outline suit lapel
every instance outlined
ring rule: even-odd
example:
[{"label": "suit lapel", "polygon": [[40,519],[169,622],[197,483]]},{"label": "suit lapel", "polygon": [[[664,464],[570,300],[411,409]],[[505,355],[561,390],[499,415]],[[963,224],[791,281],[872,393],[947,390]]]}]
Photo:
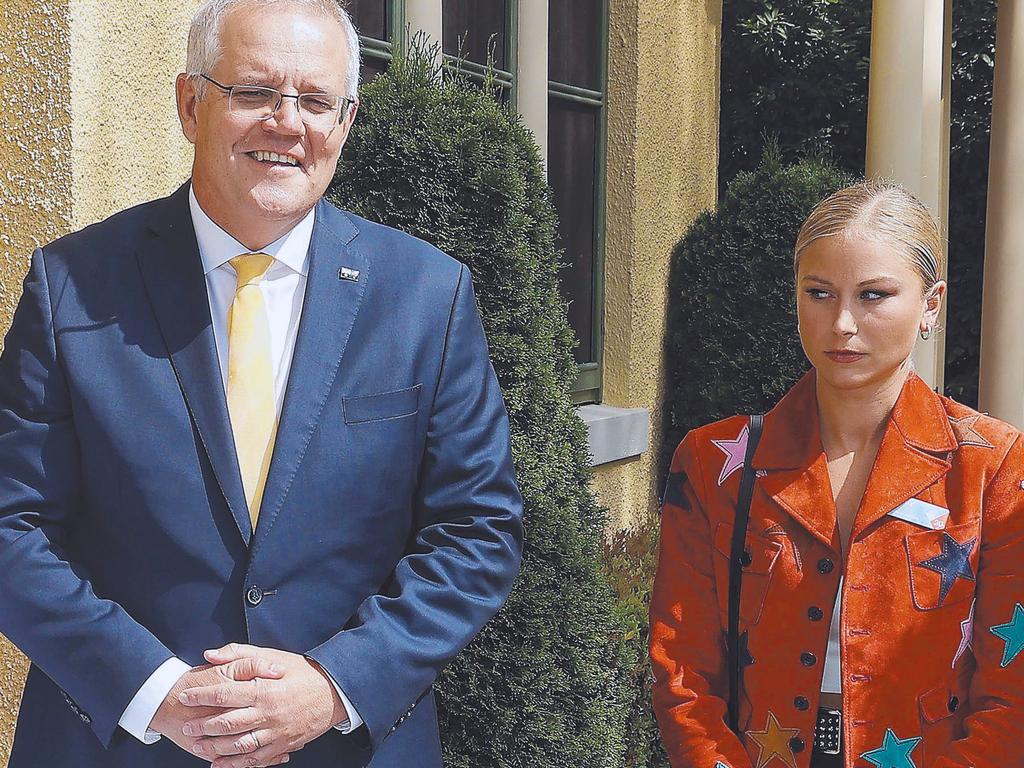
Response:
[{"label": "suit lapel", "polygon": [[172,366],[192,418],[227,504],[244,540],[249,543],[251,528],[230,423],[212,324],[205,278],[188,207],[188,187],[187,183],[156,209],[150,223],[152,238],[139,249],[137,256],[147,294],[169,353]]},{"label": "suit lapel", "polygon": [[814,372],[810,371],[802,378],[765,417],[764,431],[752,463],[755,468],[766,472],[758,485],[771,499],[826,546],[836,546],[836,510],[832,494],[826,459],[821,444],[816,401]]},{"label": "suit lapel", "polygon": [[853,535],[854,540],[870,526],[900,505],[940,479],[951,467],[948,455],[958,446],[940,399],[920,378],[911,373],[900,394],[885,432],[854,524]]},{"label": "suit lapel", "polygon": [[[837,550],[836,513],[825,455],[821,443],[814,375],[813,371],[807,373],[766,416],[763,436],[752,462],[754,468],[766,471],[758,486],[789,515],[825,544]],[[870,526],[901,504],[940,479],[950,468],[948,454],[958,446],[940,398],[912,373],[903,387],[883,436],[855,521],[852,534],[855,539]]]},{"label": "suit lapel", "polygon": [[[368,261],[360,251],[348,246],[358,233],[346,216],[322,200],[318,204],[310,249],[306,290],[275,445],[262,500],[254,544],[256,548],[263,541],[281,511],[291,483],[297,472],[332,387],[370,276]],[[347,268],[346,279],[340,277],[341,268]]]}]

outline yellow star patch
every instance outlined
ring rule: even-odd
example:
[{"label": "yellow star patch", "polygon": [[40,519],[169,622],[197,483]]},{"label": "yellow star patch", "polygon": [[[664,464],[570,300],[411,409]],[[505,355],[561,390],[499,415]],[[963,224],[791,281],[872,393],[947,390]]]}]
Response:
[{"label": "yellow star patch", "polygon": [[796,761],[790,742],[799,732],[799,728],[782,728],[773,712],[769,712],[765,730],[761,731],[747,731],[746,735],[759,745],[759,753],[756,768],[762,768],[776,757],[789,768],[797,768]]},{"label": "yellow star patch", "polygon": [[948,417],[951,426],[955,436],[960,446],[968,445],[987,448],[994,448],[993,444],[991,443],[975,429],[975,425],[981,417],[981,414],[975,414],[957,419],[952,417]]}]

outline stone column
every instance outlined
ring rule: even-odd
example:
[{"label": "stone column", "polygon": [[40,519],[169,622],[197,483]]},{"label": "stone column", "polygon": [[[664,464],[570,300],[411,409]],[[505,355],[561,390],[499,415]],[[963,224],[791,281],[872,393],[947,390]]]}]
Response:
[{"label": "stone column", "polygon": [[992,118],[984,276],[979,400],[981,409],[1024,429],[1024,301],[1024,260],[1020,252],[1024,237],[1024,219],[1020,212],[1020,202],[1024,193],[1024,181],[1019,173],[1024,164],[1024,9],[1016,2],[1001,2],[998,10]]},{"label": "stone column", "polygon": [[[874,0],[872,11],[866,173],[867,177],[897,181],[923,201],[938,222],[943,240],[948,230],[948,194],[951,22],[952,0]],[[919,341],[914,353],[914,364],[919,375],[933,387],[942,389],[945,357],[944,335],[940,332],[926,342]],[[946,320],[944,307],[939,321],[940,329]]]},{"label": "stone column", "polygon": [[548,93],[548,0],[520,0],[518,11],[518,32],[519,50],[516,58],[517,68],[516,76],[517,108],[525,124],[533,133],[546,166],[547,156]]},{"label": "stone column", "polygon": [[437,58],[439,64],[442,53],[440,46],[442,39],[442,0],[406,0],[405,11],[405,18],[409,33],[408,38],[410,42],[420,32],[424,33],[429,39],[429,44],[437,44]]}]

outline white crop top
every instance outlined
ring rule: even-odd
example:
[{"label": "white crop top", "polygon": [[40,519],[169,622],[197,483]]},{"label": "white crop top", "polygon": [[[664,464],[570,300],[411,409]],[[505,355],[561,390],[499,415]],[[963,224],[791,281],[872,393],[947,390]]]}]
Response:
[{"label": "white crop top", "polygon": [[841,577],[831,620],[827,650],[824,665],[821,689],[822,693],[841,693],[841,648],[840,641],[841,619],[842,589],[843,581]]}]

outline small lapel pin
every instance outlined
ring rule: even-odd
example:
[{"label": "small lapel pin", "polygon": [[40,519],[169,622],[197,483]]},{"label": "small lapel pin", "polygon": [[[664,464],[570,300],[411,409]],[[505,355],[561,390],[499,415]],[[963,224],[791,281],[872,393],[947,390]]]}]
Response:
[{"label": "small lapel pin", "polygon": [[342,267],[339,271],[339,279],[346,280],[354,282],[358,282],[360,271],[346,267]]}]

